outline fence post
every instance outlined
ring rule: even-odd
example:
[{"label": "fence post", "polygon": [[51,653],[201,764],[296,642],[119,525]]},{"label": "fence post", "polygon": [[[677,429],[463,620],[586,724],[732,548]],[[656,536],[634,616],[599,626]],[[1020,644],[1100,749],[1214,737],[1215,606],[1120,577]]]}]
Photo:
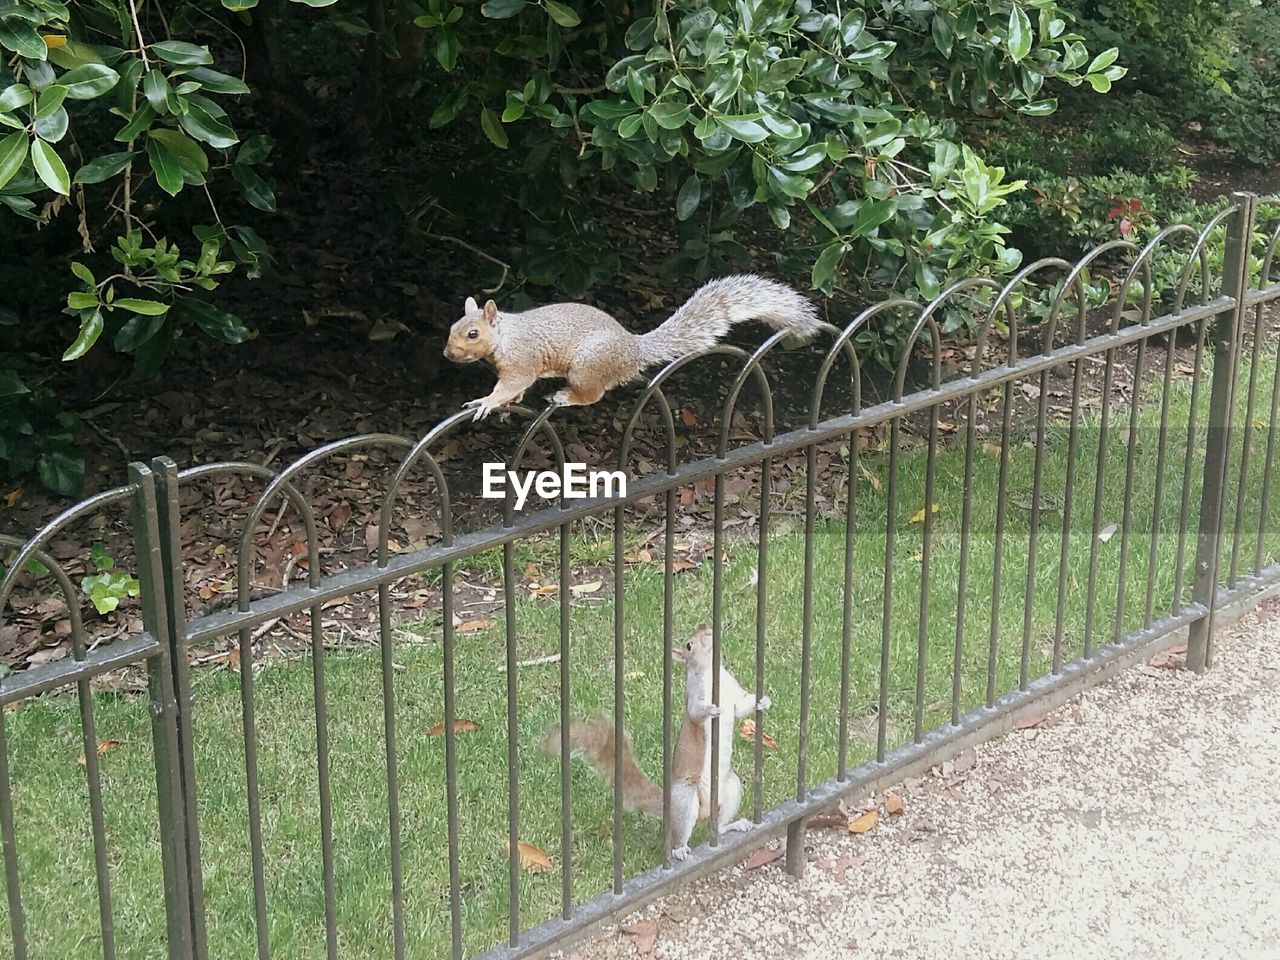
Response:
[{"label": "fence post", "polygon": [[130,482],[136,487],[132,513],[144,629],[159,641],[159,652],[147,660],[149,693],[157,790],[157,809],[165,901],[168,956],[171,960],[191,960],[192,954],[185,821],[186,808],[182,798],[175,700],[171,668],[159,521],[153,472],[144,464],[132,463],[129,467]]},{"label": "fence post", "polygon": [[1229,458],[1240,342],[1248,283],[1251,240],[1256,197],[1253,193],[1237,192],[1231,196],[1237,208],[1228,221],[1223,268],[1222,294],[1233,299],[1231,306],[1216,316],[1212,326],[1213,364],[1198,538],[1191,599],[1205,607],[1206,613],[1189,626],[1186,668],[1199,673],[1212,663],[1212,633],[1217,604],[1219,560],[1221,552],[1227,469]]},{"label": "fence post", "polygon": [[183,821],[187,868],[192,954],[195,960],[207,960],[202,872],[193,743],[194,717],[194,698],[190,686],[182,560],[178,468],[170,457],[153,458],[151,465],[156,484],[165,607],[176,714],[179,779],[184,809]]}]

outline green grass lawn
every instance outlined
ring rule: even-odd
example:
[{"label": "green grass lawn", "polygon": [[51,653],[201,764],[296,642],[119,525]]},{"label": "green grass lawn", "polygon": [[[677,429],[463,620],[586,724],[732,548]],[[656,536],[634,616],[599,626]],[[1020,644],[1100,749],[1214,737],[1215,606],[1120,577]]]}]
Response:
[{"label": "green grass lawn", "polygon": [[[101,952],[78,714],[73,696],[32,701],[6,717],[27,922],[33,957],[86,958]],[[271,943],[274,957],[309,958],[324,955],[323,899],[311,663],[297,660],[269,665],[258,677],[256,707]],[[380,675],[376,651],[333,654],[326,658],[341,957],[389,957],[392,927]],[[447,956],[449,928],[443,738],[425,735],[443,717],[439,621],[402,622],[395,651],[406,927],[411,957]],[[457,637],[457,712],[481,728],[458,736],[461,870],[467,948],[473,952],[504,940],[507,920],[505,633],[500,619],[490,629]],[[254,955],[253,909],[238,675],[220,668],[195,672],[197,765],[210,955],[220,960]],[[149,721],[144,700],[102,693],[95,704],[98,737],[126,741],[102,757],[117,936],[124,957],[161,957],[164,928]],[[800,517],[778,511],[769,554],[765,688],[775,704],[765,723],[778,742],[763,762],[766,808],[794,794],[804,545]],[[522,875],[520,915],[528,926],[560,910],[558,763],[534,749],[540,732],[559,717],[558,665],[547,663],[518,671],[521,837],[551,854],[556,870]],[[851,765],[874,756],[879,674],[886,497],[863,480],[857,488],[849,753]],[[923,524],[909,522],[924,504],[925,454],[916,446],[900,455],[888,712],[891,745],[913,737]],[[963,443],[938,454],[924,692],[926,730],[949,718],[956,620],[964,457]],[[815,543],[810,782],[828,779],[836,770],[845,528],[839,521],[819,522]],[[628,567],[625,590],[627,723],[643,768],[661,770],[662,566],[657,562]],[[977,706],[986,698],[999,461],[998,449],[977,444],[962,672],[962,706]],[[1034,443],[1011,443],[995,676],[997,693],[1018,686],[1022,648]],[[1042,449],[1044,503],[1029,622],[1029,675],[1049,669],[1057,603],[1067,442],[1066,423],[1053,422]],[[612,708],[614,610],[606,589],[578,602],[573,617],[570,699],[575,717]],[[1089,578],[1098,423],[1081,422],[1065,596],[1064,658],[1081,652]],[[1158,396],[1150,389],[1137,427],[1124,630],[1143,619],[1159,424]],[[607,888],[611,877],[611,793],[576,763],[573,782],[574,895],[582,900]],[[1189,389],[1180,382],[1173,395],[1160,527],[1155,536],[1157,616],[1169,611],[1173,598]],[[754,544],[730,541],[725,575],[724,648],[725,662],[742,682],[752,684],[755,634]],[[1121,523],[1129,426],[1127,407],[1113,413],[1105,458],[1101,526]],[[529,659],[557,650],[559,611],[554,599],[522,599],[517,608],[518,657]],[[1098,545],[1096,643],[1113,637],[1123,529]],[[710,618],[712,575],[705,564],[677,578],[675,621],[681,635]],[[1266,402],[1255,409],[1242,555],[1251,569],[1266,441]],[[624,859],[628,876],[660,862],[660,830],[654,821],[627,815]],[[607,555],[607,544],[576,530],[573,550],[584,559]],[[735,756],[751,801],[751,747],[743,743]],[[522,547],[519,563],[536,556],[553,576],[552,551]],[[887,456],[865,454],[867,470],[886,480]],[[1280,552],[1274,521],[1263,545],[1268,562]],[[1258,393],[1268,400],[1273,360],[1261,367]],[[1196,510],[1203,470],[1197,459],[1191,472]],[[1233,462],[1228,502],[1234,511],[1239,459]],[[475,568],[495,569],[501,554],[477,559]],[[798,507],[793,491],[776,506]]]}]

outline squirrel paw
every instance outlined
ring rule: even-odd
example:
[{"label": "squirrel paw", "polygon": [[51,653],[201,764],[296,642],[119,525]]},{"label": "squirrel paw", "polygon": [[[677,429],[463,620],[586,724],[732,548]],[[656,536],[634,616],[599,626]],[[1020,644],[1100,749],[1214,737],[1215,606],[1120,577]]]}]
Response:
[{"label": "squirrel paw", "polygon": [[688,859],[691,854],[691,850],[689,846],[686,845],[681,847],[675,848],[671,851],[671,855],[674,860],[681,861]]},{"label": "squirrel paw", "polygon": [[720,827],[720,832],[748,832],[755,825],[749,820],[744,818],[740,818]]},{"label": "squirrel paw", "polygon": [[767,695],[757,701],[755,707],[756,711],[761,712],[767,711],[772,705],[771,700]]},{"label": "squirrel paw", "polygon": [[473,422],[479,421],[484,419],[492,413],[501,409],[501,405],[494,403],[487,397],[469,403],[468,406],[475,404],[476,411],[473,418]]}]

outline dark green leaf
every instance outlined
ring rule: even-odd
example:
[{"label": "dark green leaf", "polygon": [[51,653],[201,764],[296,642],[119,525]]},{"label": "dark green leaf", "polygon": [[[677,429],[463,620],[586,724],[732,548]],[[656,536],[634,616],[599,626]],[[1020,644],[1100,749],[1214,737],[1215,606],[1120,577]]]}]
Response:
[{"label": "dark green leaf", "polygon": [[136,154],[129,152],[119,152],[105,155],[94,159],[80,168],[75,175],[74,182],[82,184],[96,184],[112,178],[121,172],[129,163]]},{"label": "dark green leaf", "polygon": [[156,113],[149,104],[142,104],[132,116],[123,128],[116,134],[114,139],[121,142],[131,142],[148,129],[156,118]]},{"label": "dark green leaf", "polygon": [[495,19],[507,19],[513,17],[519,13],[527,6],[528,0],[488,0],[481,6],[481,12],[486,18]]},{"label": "dark green leaf", "polygon": [[65,165],[52,146],[39,140],[34,140],[30,148],[33,165],[42,182],[51,189],[63,195],[70,195],[70,179]]},{"label": "dark green leaf", "polygon": [[186,72],[183,77],[198,82],[206,91],[227,95],[240,95],[249,93],[250,89],[241,79],[204,67],[197,67]]},{"label": "dark green leaf", "polygon": [[254,134],[244,141],[236,155],[236,162],[243,164],[252,165],[259,163],[267,158],[274,146],[274,141],[270,136],[263,134]]},{"label": "dark green leaf", "polygon": [[104,323],[100,310],[95,310],[89,318],[82,321],[78,335],[62,356],[62,361],[69,361],[77,359],[84,355],[95,343],[103,331]]},{"label": "dark green leaf", "polygon": [[204,302],[188,298],[178,302],[178,311],[185,316],[190,316],[204,332],[215,339],[228,344],[239,344],[249,339],[251,332],[236,316]]},{"label": "dark green leaf", "polygon": [[205,142],[218,149],[226,149],[238,143],[238,137],[232,128],[208,110],[207,106],[196,97],[190,97],[188,101],[188,113],[179,118],[179,123],[186,132],[196,139]]},{"label": "dark green leaf", "polygon": [[664,129],[672,130],[680,128],[687,120],[690,114],[690,106],[686,103],[669,100],[655,103],[649,108],[648,112],[657,124]]},{"label": "dark green leaf", "polygon": [[160,69],[152,69],[143,76],[142,87],[148,102],[155,111],[162,115],[169,112],[168,101],[173,92],[168,80]]},{"label": "dark green leaf", "polygon": [[75,276],[85,283],[87,287],[94,287],[96,283],[95,277],[89,268],[81,263],[74,261],[69,265],[71,270]]},{"label": "dark green leaf", "polygon": [[151,45],[150,50],[157,56],[170,63],[181,66],[194,66],[207,65],[213,63],[213,58],[207,47],[196,45],[188,42],[168,40],[155,43]]},{"label": "dark green leaf", "polygon": [[811,278],[811,285],[818,290],[826,287],[834,274],[844,253],[844,249],[842,243],[836,242],[827,246],[819,256],[812,269]]},{"label": "dark green leaf", "polygon": [[550,17],[560,26],[564,28],[572,28],[580,23],[581,19],[577,12],[567,5],[556,0],[542,0]]},{"label": "dark green leaf", "polygon": [[200,145],[180,131],[165,127],[152,128],[149,134],[150,138],[161,141],[175,156],[182,168],[189,173],[202,174],[208,170],[208,157]]},{"label": "dark green leaf", "polygon": [[42,453],[37,464],[38,474],[44,486],[57,493],[70,497],[79,496],[83,488],[85,472],[84,459],[74,444],[67,443],[52,445]]},{"label": "dark green leaf", "polygon": [[13,84],[0,93],[0,112],[11,112],[27,105],[33,101],[32,89],[27,84]]},{"label": "dark green leaf", "polygon": [[1024,104],[1018,107],[1018,112],[1031,116],[1047,116],[1055,112],[1057,108],[1058,102],[1056,98],[1050,98]]},{"label": "dark green leaf", "polygon": [[15,396],[30,393],[30,390],[14,370],[7,368],[0,368],[0,398]]},{"label": "dark green leaf", "polygon": [[231,167],[233,176],[243,189],[246,200],[254,207],[265,212],[274,212],[276,208],[275,195],[270,186],[250,167],[240,163],[233,163]]},{"label": "dark green leaf", "polygon": [[148,138],[147,153],[151,168],[155,174],[157,183],[164,191],[172,196],[177,194],[182,188],[184,183],[180,161],[175,153],[161,141],[154,138]]},{"label": "dark green leaf", "polygon": [[28,155],[29,137],[25,131],[19,131],[0,140],[0,188],[4,187],[17,173]]},{"label": "dark green leaf", "polygon": [[769,131],[756,117],[746,116],[721,116],[716,118],[717,124],[738,140],[749,143],[759,143],[769,138]]},{"label": "dark green leaf", "polygon": [[36,28],[31,24],[19,19],[0,20],[0,47],[3,47],[31,60],[44,61],[47,56],[47,47]]},{"label": "dark green leaf", "polygon": [[683,183],[677,195],[676,202],[676,215],[679,220],[686,220],[696,211],[701,199],[701,182],[696,174],[691,174]]},{"label": "dark green leaf", "polygon": [[60,108],[67,95],[67,89],[60,84],[55,84],[44,89],[39,96],[35,113],[37,119],[48,116]]},{"label": "dark green leaf", "polygon": [[481,115],[481,126],[485,134],[494,145],[501,149],[506,149],[509,144],[507,133],[503,128],[497,115],[491,108],[483,107]]},{"label": "dark green leaf", "polygon": [[158,332],[165,322],[164,316],[151,316],[139,314],[132,317],[121,327],[114,340],[114,348],[121,352],[132,353],[149,340]]},{"label": "dark green leaf", "polygon": [[103,64],[95,63],[86,63],[69,71],[59,78],[59,84],[66,89],[66,96],[71,99],[80,100],[93,99],[112,90],[119,83],[120,76],[115,70]]},{"label": "dark green leaf", "polygon": [[35,132],[38,137],[48,143],[58,143],[63,139],[69,128],[69,117],[66,109],[60,106],[50,114],[35,120]]}]

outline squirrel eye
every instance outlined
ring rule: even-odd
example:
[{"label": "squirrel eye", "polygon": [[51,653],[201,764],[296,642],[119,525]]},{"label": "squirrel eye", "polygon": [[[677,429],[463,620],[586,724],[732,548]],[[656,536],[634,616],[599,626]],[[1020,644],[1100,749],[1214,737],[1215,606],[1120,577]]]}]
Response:
[{"label": "squirrel eye", "polygon": [[473,327],[468,333],[468,339],[474,340],[478,338],[479,330]]}]

